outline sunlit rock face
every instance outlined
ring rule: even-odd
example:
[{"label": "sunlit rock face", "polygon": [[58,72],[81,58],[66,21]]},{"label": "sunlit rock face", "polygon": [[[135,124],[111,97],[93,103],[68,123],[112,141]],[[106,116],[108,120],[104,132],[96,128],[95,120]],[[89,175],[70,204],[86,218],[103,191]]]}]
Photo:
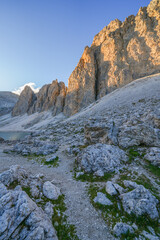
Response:
[{"label": "sunlit rock face", "polygon": [[65,105],[64,113],[67,115],[72,115],[88,105],[92,102],[102,97],[106,94],[138,78],[160,72],[160,0],[152,0],[148,7],[141,8],[136,16],[131,15],[122,23],[117,19],[113,21],[95,36],[91,47],[86,47],[82,56],[77,66],[71,75],[68,81],[68,90]]},{"label": "sunlit rock face", "polygon": [[139,78],[160,72],[160,0],[152,0],[148,7],[141,8],[136,16],[132,15],[125,19],[123,23],[117,19],[113,21],[107,26],[105,27],[95,36],[91,47],[86,46],[82,56],[77,66],[72,73],[68,81],[68,89],[66,88],[64,83],[56,80],[49,84],[43,86],[35,97],[34,93],[30,93],[29,98],[24,105],[19,104],[23,98],[23,91],[18,102],[13,111],[13,116],[22,114],[26,112],[30,114],[43,111],[51,110],[54,116],[62,112],[67,116],[71,116],[98,99],[118,88],[127,84]]}]

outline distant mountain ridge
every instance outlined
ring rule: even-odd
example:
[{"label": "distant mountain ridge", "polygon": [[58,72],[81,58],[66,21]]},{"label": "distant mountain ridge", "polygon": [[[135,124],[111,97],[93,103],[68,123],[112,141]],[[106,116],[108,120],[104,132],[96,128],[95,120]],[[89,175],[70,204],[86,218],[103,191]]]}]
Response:
[{"label": "distant mountain ridge", "polygon": [[[148,7],[141,8],[136,16],[132,15],[125,19],[123,23],[117,19],[113,21],[107,26],[105,27],[95,36],[91,47],[86,47],[82,56],[77,66],[72,73],[68,81],[68,88],[65,87],[64,83],[58,83],[57,81],[53,81],[51,85],[44,85],[36,96],[34,101],[26,107],[26,99],[25,101],[25,105],[28,114],[44,111],[50,109],[55,116],[62,111],[67,116],[71,116],[98,99],[118,88],[127,84],[139,78],[151,75],[156,73],[160,73],[160,0],[152,0]],[[24,114],[24,111],[19,111],[17,106],[23,106],[22,100],[21,103],[16,105],[18,115]],[[21,94],[25,96],[25,89]],[[14,111],[12,112],[13,116],[15,116]]]},{"label": "distant mountain ridge", "polygon": [[7,91],[0,91],[0,116],[4,115],[11,112],[13,109],[15,105],[18,100],[19,96],[11,92]]}]

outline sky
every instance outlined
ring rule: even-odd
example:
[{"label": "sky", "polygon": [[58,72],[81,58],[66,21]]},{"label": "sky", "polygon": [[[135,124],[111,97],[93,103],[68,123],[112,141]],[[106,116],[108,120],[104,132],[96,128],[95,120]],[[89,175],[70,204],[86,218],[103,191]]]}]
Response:
[{"label": "sky", "polygon": [[150,0],[100,0],[15,0],[0,0],[0,91],[13,91],[27,83],[30,83],[38,88],[55,80],[62,81],[67,85],[69,76],[76,66],[86,46],[90,46],[95,35],[113,20],[117,18],[122,21],[127,17],[132,14],[136,15],[141,6],[147,6]]}]

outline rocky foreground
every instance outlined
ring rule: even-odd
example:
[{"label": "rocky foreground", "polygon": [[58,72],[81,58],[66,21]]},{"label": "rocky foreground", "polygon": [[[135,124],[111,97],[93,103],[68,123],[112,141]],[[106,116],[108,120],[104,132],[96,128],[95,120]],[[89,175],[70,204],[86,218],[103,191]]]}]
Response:
[{"label": "rocky foreground", "polygon": [[156,240],[160,239],[160,93],[160,75],[155,75],[134,82],[106,96],[97,102],[70,118],[44,125],[27,137],[23,141],[11,142],[2,141],[0,147],[0,232],[0,239],[79,239],[83,240],[126,239],[143,240],[147,239]]}]

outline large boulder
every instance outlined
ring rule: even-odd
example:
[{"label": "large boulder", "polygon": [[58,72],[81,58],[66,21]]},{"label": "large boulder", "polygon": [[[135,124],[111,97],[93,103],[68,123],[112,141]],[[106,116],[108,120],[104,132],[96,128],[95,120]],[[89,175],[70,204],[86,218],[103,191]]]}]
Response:
[{"label": "large boulder", "polygon": [[23,239],[50,240],[50,239],[54,240],[58,240],[56,233],[51,221],[48,217],[43,211],[43,210],[36,205],[36,203],[31,200],[26,193],[19,188],[14,190],[7,190],[3,184],[0,184],[0,240],[19,239]]},{"label": "large boulder", "polygon": [[136,119],[135,120],[134,115],[132,119],[125,122],[122,125],[119,129],[118,138],[119,145],[124,148],[127,148],[132,146],[136,146],[143,145],[152,147],[153,146],[160,147],[160,129],[156,128],[150,120],[151,119],[146,119],[148,118],[142,120],[140,119]]},{"label": "large boulder", "polygon": [[146,214],[152,219],[156,219],[160,216],[159,215],[157,208],[158,201],[155,196],[152,195],[150,191],[143,186],[141,185],[135,185],[136,187],[135,189],[129,192],[121,194],[120,197],[120,198],[122,201],[123,206],[124,210],[125,211],[129,214],[133,213],[134,214],[138,217]]},{"label": "large boulder", "polygon": [[84,126],[85,138],[86,144],[89,144],[104,143],[117,145],[118,143],[117,134],[118,136],[118,129],[113,121],[107,122],[106,123],[106,119],[98,118],[94,118],[96,119],[92,119]]},{"label": "large boulder", "polygon": [[119,148],[120,147],[110,145],[102,144],[96,144],[87,147],[78,155],[77,160],[77,161],[82,169],[86,172],[91,173],[95,173],[100,170],[105,173],[109,172],[113,172],[118,170],[118,169],[122,168],[123,163],[125,163],[128,159],[124,151]]}]

